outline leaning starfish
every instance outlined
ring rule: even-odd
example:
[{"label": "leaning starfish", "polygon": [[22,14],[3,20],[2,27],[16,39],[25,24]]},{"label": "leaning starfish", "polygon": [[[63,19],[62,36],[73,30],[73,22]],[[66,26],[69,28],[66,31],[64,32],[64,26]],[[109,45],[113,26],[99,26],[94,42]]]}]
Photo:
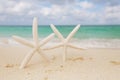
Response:
[{"label": "leaning starfish", "polygon": [[28,53],[26,57],[24,59],[20,66],[20,68],[24,68],[30,60],[32,58],[33,54],[35,54],[37,51],[47,62],[48,60],[43,53],[41,46],[42,47],[43,46],[49,41],[53,38],[54,34],[55,33],[50,34],[49,36],[44,39],[43,39],[41,43],[39,43],[38,34],[38,23],[37,18],[34,18],[33,21],[33,39],[34,43],[32,43],[22,38],[17,36],[13,36],[13,39],[22,44],[31,48],[34,48],[29,52],[31,53]]},{"label": "leaning starfish", "polygon": [[51,25],[50,25],[55,34],[56,34],[61,41],[61,43],[52,47],[52,49],[60,47],[63,47],[64,48],[63,59],[63,64],[66,60],[67,48],[69,47],[77,49],[84,49],[82,48],[81,48],[72,44],[69,43],[70,40],[73,36],[78,30],[80,28],[80,24],[76,26],[73,30],[67,37],[68,38],[64,38],[62,35],[52,23]]}]

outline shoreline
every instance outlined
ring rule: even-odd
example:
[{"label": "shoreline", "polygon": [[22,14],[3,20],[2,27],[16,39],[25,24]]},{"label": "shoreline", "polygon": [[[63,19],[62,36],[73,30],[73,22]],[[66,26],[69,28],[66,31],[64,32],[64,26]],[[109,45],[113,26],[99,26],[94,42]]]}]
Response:
[{"label": "shoreline", "polygon": [[[114,48],[112,49],[116,48],[119,49],[120,47],[120,39],[80,39],[75,38],[71,39],[70,43],[73,44],[74,44],[79,47],[88,48],[88,49],[91,48]],[[17,46],[21,46],[21,44],[20,44],[11,38],[0,38],[0,46],[8,46],[12,45]],[[48,43],[47,44],[45,47],[52,47],[50,46],[54,44],[55,45],[60,43],[61,41],[59,39],[55,38]],[[31,42],[34,41],[30,38],[24,38],[27,40]],[[42,38],[38,39],[41,41],[44,39]]]}]

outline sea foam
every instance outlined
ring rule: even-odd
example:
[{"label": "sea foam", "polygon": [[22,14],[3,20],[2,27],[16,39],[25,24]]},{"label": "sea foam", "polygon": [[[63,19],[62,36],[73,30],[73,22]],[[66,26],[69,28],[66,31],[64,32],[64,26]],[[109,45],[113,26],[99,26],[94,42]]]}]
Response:
[{"label": "sea foam", "polygon": [[[120,48],[120,39],[73,39],[69,42],[72,43],[80,47],[91,48]],[[5,39],[5,43],[3,40],[0,40],[0,44],[1,46],[4,45],[16,45],[17,46],[22,45],[18,43],[12,39],[8,39],[7,38],[8,42],[7,44]],[[49,47],[53,45],[53,44],[57,44],[61,42],[59,41],[61,40],[55,39],[51,40],[46,46],[50,46]],[[32,39],[27,39],[31,42],[32,42]]]}]

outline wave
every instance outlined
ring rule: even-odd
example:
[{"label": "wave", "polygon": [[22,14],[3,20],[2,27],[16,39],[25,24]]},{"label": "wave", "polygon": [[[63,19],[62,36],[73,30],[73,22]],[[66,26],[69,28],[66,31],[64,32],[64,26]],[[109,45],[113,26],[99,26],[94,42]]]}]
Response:
[{"label": "wave", "polygon": [[[120,39],[77,39],[75,38],[70,41],[70,42],[80,47],[89,48],[120,48]],[[0,46],[5,45],[22,45],[18,43],[12,39],[8,38],[10,39],[0,39]],[[60,42],[58,39],[53,39],[55,40],[51,40],[47,45],[48,46],[53,46],[51,45],[56,44]],[[32,39],[28,39],[28,40],[32,42]]]},{"label": "wave", "polygon": [[84,39],[80,40],[77,40],[72,42],[79,46],[81,47],[94,48],[120,48],[120,39]]}]

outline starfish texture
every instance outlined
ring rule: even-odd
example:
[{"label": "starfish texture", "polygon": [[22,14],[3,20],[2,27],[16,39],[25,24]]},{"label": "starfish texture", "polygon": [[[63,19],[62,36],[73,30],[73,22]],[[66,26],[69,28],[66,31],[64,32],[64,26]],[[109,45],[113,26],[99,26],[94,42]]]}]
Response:
[{"label": "starfish texture", "polygon": [[52,47],[52,49],[60,47],[63,47],[64,51],[63,56],[63,64],[66,60],[67,48],[69,47],[77,49],[84,49],[82,48],[81,48],[72,44],[69,43],[70,40],[73,36],[78,30],[80,28],[80,24],[76,26],[73,30],[67,37],[68,38],[64,38],[63,36],[52,23],[51,25],[50,25],[55,34],[56,34],[61,41],[61,43],[56,45]]},{"label": "starfish texture", "polygon": [[33,40],[34,42],[33,43],[28,41],[29,40],[26,40],[23,38],[17,36],[13,36],[13,39],[22,44],[31,48],[33,49],[26,55],[26,56],[20,66],[20,68],[24,68],[30,60],[32,57],[36,52],[40,54],[45,61],[49,61],[48,60],[44,54],[43,53],[43,49],[41,47],[43,46],[54,37],[54,33],[51,34],[47,37],[40,42],[42,43],[39,43],[38,34],[38,21],[36,17],[33,19],[33,28],[32,26],[33,30],[32,28],[33,32]]}]

